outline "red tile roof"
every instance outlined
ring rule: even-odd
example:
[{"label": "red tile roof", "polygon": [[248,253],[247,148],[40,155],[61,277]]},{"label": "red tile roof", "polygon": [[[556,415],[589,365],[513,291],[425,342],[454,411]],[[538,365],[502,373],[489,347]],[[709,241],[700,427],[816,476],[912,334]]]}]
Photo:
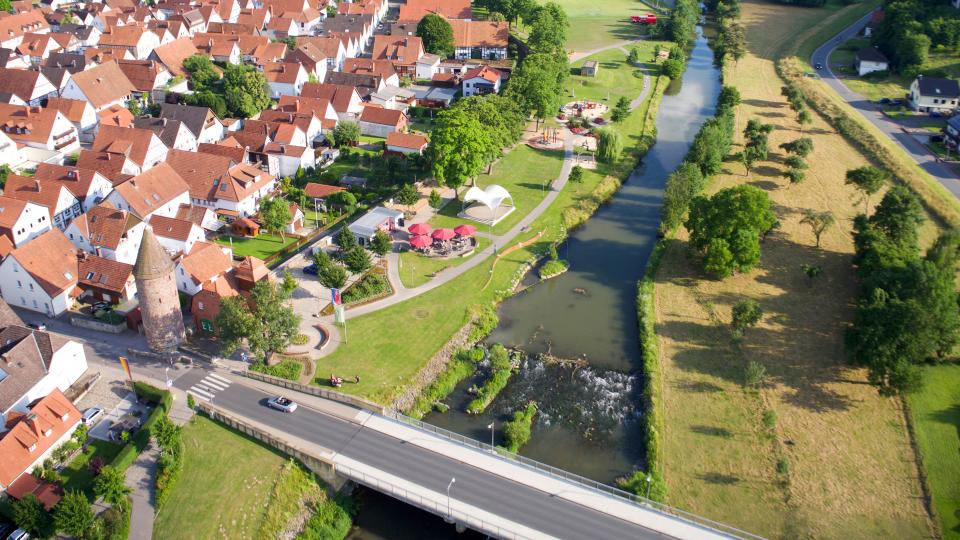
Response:
[{"label": "red tile roof", "polygon": [[4,456],[0,463],[0,485],[9,486],[40,456],[80,421],[80,413],[59,389],[54,389],[50,394],[39,400],[30,407],[30,413],[19,418],[15,424],[0,438],[0,455]]},{"label": "red tile roof", "polygon": [[13,251],[10,255],[37,281],[40,286],[50,297],[54,297],[76,285],[77,281],[76,271],[77,267],[76,248],[59,229],[53,228]]},{"label": "red tile roof", "polygon": [[311,182],[306,184],[304,190],[306,197],[310,198],[321,199],[340,191],[347,191],[344,187],[328,185]]}]

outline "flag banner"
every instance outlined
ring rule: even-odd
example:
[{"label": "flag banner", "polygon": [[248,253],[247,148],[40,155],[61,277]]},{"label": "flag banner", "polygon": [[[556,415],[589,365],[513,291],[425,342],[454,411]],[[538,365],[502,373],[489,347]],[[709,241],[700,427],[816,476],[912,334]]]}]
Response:
[{"label": "flag banner", "polygon": [[339,289],[335,288],[330,288],[331,295],[331,299],[332,303],[336,306],[341,305],[342,301],[341,300],[341,294]]},{"label": "flag banner", "polygon": [[335,322],[340,324],[344,324],[345,318],[344,307],[341,305],[337,305],[335,308]]},{"label": "flag banner", "polygon": [[126,357],[120,356],[119,360],[125,373],[131,381],[133,380],[132,375],[128,361]]}]

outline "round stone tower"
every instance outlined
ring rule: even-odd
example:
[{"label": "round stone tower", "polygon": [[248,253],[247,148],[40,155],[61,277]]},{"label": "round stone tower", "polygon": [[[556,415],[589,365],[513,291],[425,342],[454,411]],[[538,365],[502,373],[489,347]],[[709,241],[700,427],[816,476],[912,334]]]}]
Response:
[{"label": "round stone tower", "polygon": [[169,256],[159,243],[149,225],[144,231],[140,248],[133,272],[135,278],[146,339],[150,349],[156,352],[169,352],[175,350],[185,339],[184,325],[174,273],[175,268]]}]

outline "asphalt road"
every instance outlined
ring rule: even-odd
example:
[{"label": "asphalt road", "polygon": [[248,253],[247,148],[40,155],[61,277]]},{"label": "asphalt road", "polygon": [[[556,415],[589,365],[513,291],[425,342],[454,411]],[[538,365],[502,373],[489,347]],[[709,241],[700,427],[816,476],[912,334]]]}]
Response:
[{"label": "asphalt road", "polygon": [[[263,403],[270,395],[239,383],[233,383],[227,389],[217,393],[212,402],[216,405],[236,414],[271,425],[393,475],[415,482],[423,487],[439,493],[444,493],[451,478],[457,478],[451,493],[453,500],[463,502],[558,538],[652,539],[669,537],[665,535],[550,495],[544,492],[413,445],[408,445],[392,437],[301,405],[295,413],[287,414],[267,408]],[[187,390],[210,373],[196,367],[173,383],[178,388]]]},{"label": "asphalt road", "polygon": [[935,156],[922,144],[909,134],[903,131],[899,125],[882,114],[877,106],[864,97],[852,91],[843,84],[830,69],[828,59],[831,52],[844,41],[857,35],[869,20],[872,14],[868,14],[816,49],[811,58],[811,65],[822,64],[823,68],[817,72],[825,83],[832,88],[860,114],[876,126],[895,142],[928,173],[935,178],[956,197],[960,198],[960,180],[951,168],[937,160]]}]

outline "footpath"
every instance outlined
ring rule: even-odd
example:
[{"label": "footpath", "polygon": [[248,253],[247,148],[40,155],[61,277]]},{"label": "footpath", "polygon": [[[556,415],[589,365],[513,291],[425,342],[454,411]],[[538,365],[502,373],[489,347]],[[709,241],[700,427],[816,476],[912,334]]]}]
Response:
[{"label": "footpath", "polygon": [[132,488],[131,498],[132,502],[129,540],[150,540],[152,536],[156,504],[155,481],[159,448],[152,441],[126,471],[126,485]]}]

